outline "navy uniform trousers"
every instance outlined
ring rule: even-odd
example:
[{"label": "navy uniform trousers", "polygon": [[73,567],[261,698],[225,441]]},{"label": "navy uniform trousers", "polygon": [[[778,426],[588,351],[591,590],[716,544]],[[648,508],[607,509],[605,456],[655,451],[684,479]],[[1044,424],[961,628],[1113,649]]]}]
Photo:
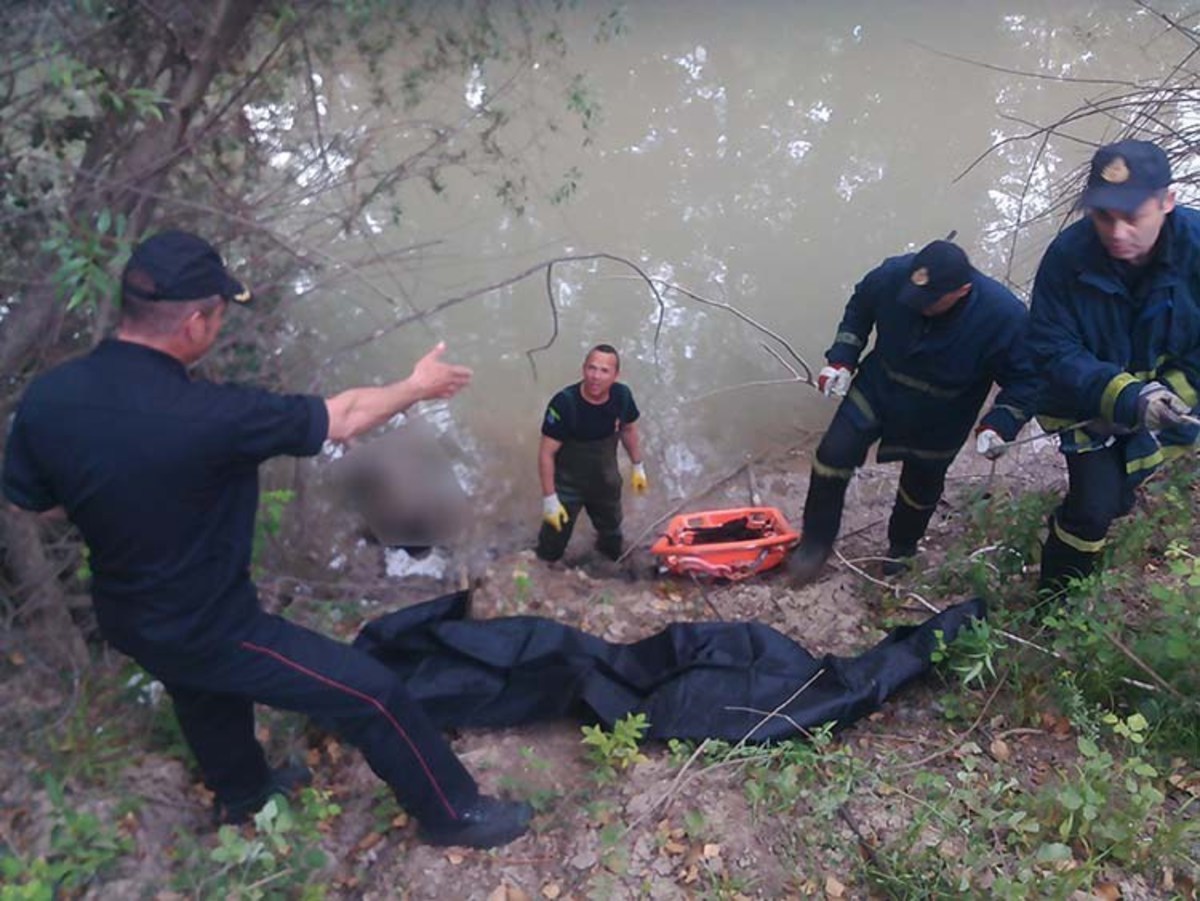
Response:
[{"label": "navy uniform trousers", "polygon": [[1114,445],[1085,453],[1065,454],[1068,470],[1068,491],[1063,501],[1050,517],[1048,536],[1043,548],[1039,589],[1053,593],[1063,591],[1069,579],[1091,576],[1106,543],[1106,536],[1113,520],[1130,512],[1135,502],[1135,491],[1127,475],[1123,439],[1119,437]]},{"label": "navy uniform trousers", "polygon": [[268,781],[269,770],[262,747],[254,735],[254,702],[303,713],[328,726],[361,751],[373,772],[389,785],[404,808],[424,825],[453,824],[462,809],[478,798],[477,785],[437,729],[391,670],[364,652],[278,617],[259,612],[247,627],[203,653],[168,654],[150,649],[134,657],[164,684],[173,701],[181,729],[200,766],[206,785],[223,801],[230,804],[257,795]]},{"label": "navy uniform trousers", "polygon": [[[882,427],[877,423],[865,426],[856,421],[852,404],[843,400],[817,449],[803,516],[804,541],[827,547],[832,546],[839,531],[846,489],[855,470],[865,462],[870,446],[881,437]],[[953,454],[947,458],[929,460],[907,459],[903,464],[896,497],[888,527],[889,546],[900,556],[910,556],[916,552],[917,543],[923,535],[943,493],[946,473],[953,460]]]}]

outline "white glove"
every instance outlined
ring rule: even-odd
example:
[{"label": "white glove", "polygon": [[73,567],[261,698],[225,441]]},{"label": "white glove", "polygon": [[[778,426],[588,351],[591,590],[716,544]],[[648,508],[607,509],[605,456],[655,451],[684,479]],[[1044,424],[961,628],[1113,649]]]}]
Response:
[{"label": "white glove", "polygon": [[1167,387],[1156,381],[1151,381],[1140,390],[1137,400],[1137,410],[1140,423],[1146,430],[1157,431],[1186,422],[1192,412],[1185,402]]},{"label": "white glove", "polygon": [[976,446],[977,453],[992,461],[1002,457],[1007,450],[1007,444],[997,432],[990,428],[983,428],[977,433]]},{"label": "white glove", "polygon": [[561,532],[563,527],[569,520],[569,515],[555,492],[543,498],[543,521],[557,531]]},{"label": "white glove", "polygon": [[847,367],[840,365],[827,365],[819,373],[817,383],[818,388],[822,394],[828,397],[842,397],[846,395],[852,380],[852,371]]}]

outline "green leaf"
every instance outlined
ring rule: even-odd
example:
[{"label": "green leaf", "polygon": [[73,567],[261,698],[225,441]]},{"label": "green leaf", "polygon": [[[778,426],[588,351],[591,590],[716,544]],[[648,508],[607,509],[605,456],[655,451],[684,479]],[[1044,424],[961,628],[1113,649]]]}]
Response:
[{"label": "green leaf", "polygon": [[1061,843],[1054,842],[1041,845],[1037,852],[1036,857],[1037,863],[1053,863],[1069,861],[1073,859],[1073,854],[1069,846]]}]

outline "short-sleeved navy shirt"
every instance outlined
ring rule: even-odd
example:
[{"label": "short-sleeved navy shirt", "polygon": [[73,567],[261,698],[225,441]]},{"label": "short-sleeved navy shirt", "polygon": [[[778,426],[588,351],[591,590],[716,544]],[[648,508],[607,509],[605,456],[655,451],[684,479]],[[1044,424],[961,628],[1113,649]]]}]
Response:
[{"label": "short-sleeved navy shirt", "polygon": [[136,343],[109,339],[87,355],[64,364],[35,379],[22,399],[10,429],[3,473],[3,493],[18,506],[38,512],[61,505],[89,545],[93,595],[102,632],[118,648],[134,655],[151,647],[195,650],[231,634],[257,611],[257,596],[249,572],[260,462],[277,455],[303,456],[317,454],[329,430],[324,400],[316,396],[280,395],[254,388],[193,380],[182,363],[168,355]]},{"label": "short-sleeved navy shirt", "polygon": [[592,441],[611,436],[624,425],[635,422],[640,415],[631,391],[625,384],[617,382],[612,385],[608,399],[602,404],[593,404],[584,399],[581,392],[581,383],[576,383],[558,392],[547,406],[541,430],[542,434],[558,441]]}]

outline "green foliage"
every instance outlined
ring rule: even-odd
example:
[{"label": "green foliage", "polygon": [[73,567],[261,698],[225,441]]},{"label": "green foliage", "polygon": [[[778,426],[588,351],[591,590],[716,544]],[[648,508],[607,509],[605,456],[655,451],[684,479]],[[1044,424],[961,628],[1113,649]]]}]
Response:
[{"label": "green foliage", "polygon": [[1050,512],[1059,501],[1055,492],[1033,492],[1011,493],[998,490],[994,493],[979,492],[968,495],[964,507],[965,513],[954,542],[947,550],[945,563],[929,576],[929,589],[936,593],[973,594],[994,601],[1018,600],[1016,596],[1022,589],[1021,579],[1027,568],[1040,557],[1040,532]]},{"label": "green foliage", "polygon": [[756,810],[787,813],[803,802],[817,816],[828,817],[853,793],[858,766],[851,750],[834,742],[833,729],[835,724],[829,723],[813,731],[806,740],[788,740],[760,746],[736,746],[724,757],[731,760],[731,755],[744,757],[747,762],[745,789],[747,799]]},{"label": "green foliage", "polygon": [[551,769],[551,763],[538,755],[532,747],[526,746],[520,749],[520,756],[526,768],[538,777],[532,780],[507,775],[500,777],[499,784],[502,790],[528,801],[539,814],[551,810],[560,793],[553,786],[547,787],[543,784],[545,776]]},{"label": "green foliage", "polygon": [[268,543],[278,535],[283,525],[285,508],[294,500],[295,492],[287,489],[263,491],[260,496],[252,547],[252,561],[258,562]]},{"label": "green foliage", "polygon": [[1141,718],[1104,715],[1106,733],[1116,741],[1112,750],[1087,737],[1078,738],[1076,762],[1038,788],[1029,788],[1003,774],[972,741],[957,748],[958,770],[949,776],[937,771],[918,772],[907,787],[889,786],[888,794],[898,793],[915,802],[907,826],[875,852],[863,865],[868,882],[895,898],[987,896],[1000,898],[1063,897],[1091,884],[1104,868],[1117,865],[1152,874],[1160,867],[1186,863],[1189,842],[1197,840],[1197,824],[1176,822],[1168,807],[1158,771],[1136,753],[1144,741],[1147,725]]},{"label": "green foliage", "polygon": [[601,726],[582,726],[583,743],[587,749],[588,759],[597,766],[599,776],[603,779],[611,778],[618,771],[623,771],[634,765],[646,761],[646,756],[640,752],[640,743],[650,725],[644,713],[631,713],[615,722],[612,732],[605,732]]},{"label": "green foliage", "polygon": [[44,737],[41,752],[48,767],[57,772],[70,774],[77,783],[88,785],[110,785],[118,783],[120,772],[127,766],[129,748],[141,725],[141,718],[128,716],[128,711],[117,710],[118,700],[124,693],[120,686],[107,680],[85,676],[79,683],[79,696],[67,713]]},{"label": "green foliage", "polygon": [[995,632],[988,621],[980,619],[971,619],[956,635],[952,643],[947,646],[942,630],[934,630],[936,645],[930,660],[935,664],[942,664],[957,675],[963,687],[970,689],[975,682],[978,688],[984,688],[990,680],[997,678],[994,662],[996,657],[1005,646],[1005,642]]},{"label": "green foliage", "polygon": [[1200,594],[1193,583],[1200,574],[1194,556],[1175,544],[1170,551],[1166,576],[1150,586],[1148,595],[1155,602],[1136,624],[1127,624],[1128,602],[1113,586],[1121,586],[1137,595],[1143,594],[1116,573],[1075,586],[1069,603],[1045,615],[1042,622],[1053,630],[1052,647],[1067,659],[1088,662],[1072,671],[1069,682],[1086,703],[1116,709],[1132,709],[1147,719],[1152,745],[1163,755],[1175,754],[1195,759],[1200,751],[1200,674],[1194,666],[1194,638],[1200,617]]},{"label": "green foliage", "polygon": [[176,869],[175,888],[194,891],[198,896],[256,901],[263,898],[288,897],[313,901],[326,897],[326,885],[312,878],[327,865],[327,857],[320,845],[324,828],[342,812],[340,806],[332,802],[328,793],[314,788],[301,790],[297,810],[282,796],[273,797],[255,816],[251,827],[222,826],[216,835],[216,846],[207,850],[195,843],[182,842],[178,854],[184,855],[183,866]]},{"label": "green foliage", "polygon": [[[1082,848],[1099,859],[1111,859],[1122,864],[1149,863],[1153,857],[1175,849],[1165,847],[1160,832],[1168,823],[1164,808],[1165,794],[1155,783],[1159,776],[1157,769],[1135,753],[1117,756],[1088,737],[1079,737],[1078,744],[1080,759],[1072,773],[1059,784],[1048,787],[1033,798],[1030,806],[1051,833],[1065,844]],[[1124,718],[1110,714],[1104,718],[1114,736],[1124,740],[1123,750],[1129,751],[1144,743],[1147,723],[1139,714]]]},{"label": "green foliage", "polygon": [[62,221],[53,224],[49,235],[42,243],[42,250],[54,256],[59,262],[53,276],[59,296],[65,298],[68,311],[81,307],[93,310],[118,295],[118,280],[112,272],[115,258],[128,253],[129,243],[125,238],[126,222],[124,214],[112,215],[111,210],[105,209],[98,214],[94,227]]},{"label": "green foliage", "polygon": [[1188,545],[1194,510],[1192,487],[1196,474],[1196,464],[1189,460],[1178,460],[1165,466],[1144,486],[1136,515],[1124,517],[1116,521],[1110,531],[1104,555],[1106,567],[1140,567],[1147,558],[1163,554],[1171,545]]},{"label": "green foliage", "polygon": [[513,575],[514,602],[518,610],[524,609],[525,604],[530,600],[532,585],[532,581],[528,571],[522,568],[514,568]]},{"label": "green foliage", "polygon": [[67,799],[61,782],[52,776],[45,776],[45,788],[51,804],[49,849],[44,856],[23,858],[15,854],[0,856],[0,901],[53,899],[83,888],[112,870],[121,858],[133,850],[133,842],[114,825],[104,822],[95,814],[75,808]]}]

